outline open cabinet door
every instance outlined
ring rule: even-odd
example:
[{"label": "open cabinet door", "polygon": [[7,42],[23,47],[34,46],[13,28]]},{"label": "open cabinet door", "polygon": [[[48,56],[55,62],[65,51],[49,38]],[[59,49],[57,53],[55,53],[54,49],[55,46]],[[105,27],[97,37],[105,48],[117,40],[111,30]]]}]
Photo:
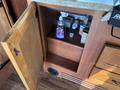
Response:
[{"label": "open cabinet door", "polygon": [[3,42],[1,42],[2,45],[10,59],[12,63],[18,74],[23,82],[23,83],[27,89],[28,90],[37,90],[38,79],[40,74],[40,70],[42,69],[43,61],[43,56],[41,40],[39,30],[38,20],[36,16],[36,8],[34,3],[32,3],[25,11],[23,14],[15,24],[12,28],[11,32],[9,34]]}]

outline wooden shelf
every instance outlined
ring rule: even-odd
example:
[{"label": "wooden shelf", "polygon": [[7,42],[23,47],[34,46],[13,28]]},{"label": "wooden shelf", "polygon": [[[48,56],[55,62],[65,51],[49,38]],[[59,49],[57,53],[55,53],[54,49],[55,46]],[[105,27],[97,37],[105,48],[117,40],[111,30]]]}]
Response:
[{"label": "wooden shelf", "polygon": [[73,71],[77,71],[79,63],[75,62],[65,58],[59,56],[51,53],[49,52],[47,55],[47,60],[45,61],[50,62],[63,67],[69,69]]},{"label": "wooden shelf", "polygon": [[55,38],[55,39],[63,41],[77,46],[84,47],[84,44],[80,43],[81,37],[79,34],[79,30],[76,30],[76,31],[73,38],[70,38],[69,35],[70,29],[65,29],[64,32],[65,36],[64,34],[65,38],[64,39],[60,39],[56,38],[56,27],[55,26],[57,25],[53,25],[53,27],[51,31],[48,35],[48,37]]},{"label": "wooden shelf", "polygon": [[47,38],[48,44],[48,51],[57,55],[65,58],[71,60],[75,62],[78,62],[79,64],[80,60],[83,50],[83,48],[69,43],[53,38],[49,37]]}]

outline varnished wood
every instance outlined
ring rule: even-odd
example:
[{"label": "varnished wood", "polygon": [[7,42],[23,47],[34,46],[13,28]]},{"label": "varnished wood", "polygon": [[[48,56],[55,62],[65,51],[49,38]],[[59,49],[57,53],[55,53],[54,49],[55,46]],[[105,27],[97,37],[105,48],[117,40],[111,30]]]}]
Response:
[{"label": "varnished wood", "polygon": [[[2,41],[5,37],[9,31],[11,27],[6,14],[2,5],[0,8],[0,41]],[[8,58],[6,54],[0,44],[0,64],[4,63],[7,59]]]},{"label": "varnished wood", "polygon": [[[82,13],[83,14],[94,15],[94,11],[85,10],[81,9],[77,9],[73,8],[72,9],[70,8],[68,9],[64,7],[60,6],[44,4],[42,6],[39,2],[38,5],[41,7],[39,7],[41,10],[40,14],[39,14],[41,18],[41,23],[40,23],[42,26],[43,31],[42,29],[43,33],[44,32],[45,39],[43,40],[46,44],[44,45],[44,47],[45,45],[47,50],[47,44],[46,46],[47,43],[48,45],[50,44],[46,42],[47,38],[46,38],[49,33],[50,33],[52,29],[52,25],[53,24],[57,22],[55,22],[56,20],[56,16],[58,12],[56,12],[57,9],[58,11],[64,9],[62,10],[74,13],[78,13],[78,14]],[[52,12],[52,9],[55,10],[55,12]],[[87,65],[84,65],[84,66],[86,69]],[[81,61],[81,59],[77,60],[80,61]],[[88,70],[90,69],[92,68],[88,68]],[[78,69],[78,73],[79,75],[79,71]],[[51,20],[52,22],[52,24],[51,25]],[[81,49],[80,52],[78,53],[81,53]],[[75,55],[74,53],[75,56],[78,55],[78,54]],[[70,55],[69,57],[66,58],[70,58]],[[49,15],[49,16],[46,15],[50,14]],[[71,57],[75,57],[73,56],[71,56]],[[77,57],[76,57],[77,59],[79,58]],[[82,74],[81,71],[80,74]],[[83,75],[84,76],[86,77],[87,76]],[[82,77],[83,76],[80,77],[81,79]],[[86,59],[85,62],[87,61]],[[84,69],[84,68],[80,68],[83,69]],[[90,49],[89,51],[91,51]],[[84,72],[86,72],[85,70]]]},{"label": "varnished wood", "polygon": [[[74,83],[67,80],[56,77],[54,77],[50,75],[47,73],[41,73],[40,76],[39,80],[38,89],[36,90],[96,90],[94,89],[90,89],[86,87],[82,86],[79,85]],[[4,81],[4,83],[0,85],[0,90],[17,90],[15,89],[20,90],[26,90],[23,86],[21,81],[17,75],[17,74],[12,73],[7,80]],[[100,90],[102,90],[101,88]]]},{"label": "varnished wood", "polygon": [[120,28],[116,27],[114,27],[113,30],[113,35],[119,38],[120,38]]},{"label": "varnished wood", "polygon": [[110,45],[106,45],[100,56],[96,65],[96,66],[104,69],[112,72],[120,74],[120,47],[118,46]]},{"label": "varnished wood", "polygon": [[110,90],[120,90],[120,82],[119,84],[120,80],[120,75],[119,75],[112,73],[109,72],[101,69],[95,68],[94,68],[89,78],[89,81],[94,84],[100,86],[104,87]]},{"label": "varnished wood", "polygon": [[30,5],[31,1],[32,0],[27,0],[28,5]]},{"label": "varnished wood", "polygon": [[8,77],[13,73],[14,69],[11,63],[9,61],[0,71],[0,84],[1,84],[6,80],[7,80]]},{"label": "varnished wood", "polygon": [[2,0],[3,5],[6,13],[9,20],[10,25],[12,26],[14,23],[11,15],[9,11],[9,7],[7,5],[6,0]]},{"label": "varnished wood", "polygon": [[10,29],[12,27],[10,25],[7,17],[3,7],[0,7],[0,41],[2,41],[3,40]]},{"label": "varnished wood", "polygon": [[78,67],[79,63],[75,62],[71,60],[70,62],[70,60],[57,55],[52,53],[47,53],[47,61],[61,66],[65,68],[69,69],[75,72],[76,72]]},{"label": "varnished wood", "polygon": [[[51,67],[51,68],[55,68],[59,73],[58,77],[62,77],[63,78],[71,81],[75,83],[80,84],[81,80],[80,78],[76,78],[80,76],[78,75],[77,74],[77,73],[69,69],[63,67],[59,65],[46,61],[44,63],[44,72],[48,72],[48,68]],[[65,75],[64,76],[64,74],[65,74]],[[67,74],[67,75],[66,76],[66,74]]]},{"label": "varnished wood", "polygon": [[102,51],[104,46],[105,46],[106,43],[111,44],[113,44],[114,46],[114,44],[119,46],[120,44],[120,39],[118,39],[114,37],[111,36],[111,28],[110,24],[109,26],[107,22],[103,22],[101,21],[102,15],[105,13],[101,11],[97,12],[97,10],[95,14],[94,14],[92,23],[90,29],[87,42],[86,43],[83,53],[82,58],[81,56],[81,60],[78,70],[77,74],[78,72],[80,76],[79,77],[83,78],[87,78],[89,75],[92,69],[96,63]]},{"label": "varnished wood", "polygon": [[[88,37],[88,39],[84,48],[83,53],[81,59],[80,59],[76,61],[80,61],[80,63],[78,69],[76,73],[71,70],[65,68],[59,65],[57,65],[53,63],[45,61],[44,67],[44,71],[47,71],[48,66],[49,67],[53,67],[57,69],[60,73],[67,73],[69,77],[63,75],[63,78],[71,79],[75,82],[81,84],[81,78],[82,80],[87,79],[91,71],[97,62],[100,55],[104,46],[106,43],[120,45],[120,39],[117,39],[111,36],[111,26],[109,26],[106,22],[102,22],[101,19],[104,12],[100,11],[95,11],[79,9],[78,8],[66,7],[54,5],[42,3],[38,3],[39,6],[40,4],[40,8],[42,8],[46,7],[46,9],[51,8],[49,9],[62,10],[75,13],[79,13],[84,14],[93,15],[93,19],[90,30]],[[44,42],[43,46],[39,46],[43,48],[35,47],[35,48],[39,49],[35,51],[41,50],[44,50],[44,55],[47,50],[47,46],[45,42],[48,41],[46,40],[48,32],[52,29],[51,26],[51,21],[54,22],[56,14],[55,14],[56,12],[52,14],[46,13],[47,12],[41,9],[41,11],[39,11],[39,15],[41,15],[39,18],[39,27],[41,27],[40,34],[42,39],[41,43],[43,43]],[[3,43],[4,47],[7,51],[8,54],[9,52],[9,56],[14,60],[14,66],[18,68],[15,62],[15,58],[13,57],[9,48],[10,46],[7,41],[7,45],[6,43]],[[26,86],[26,87],[30,88],[29,86],[22,75],[21,71],[18,69],[17,70],[20,76],[21,73],[21,77],[23,81]],[[34,43],[30,44],[25,43],[27,42],[27,39],[24,43],[24,39],[22,43],[26,44],[27,45],[24,45],[28,48],[28,46],[33,45],[33,44]],[[43,54],[42,53],[38,54],[38,53],[34,56],[38,57],[39,55],[43,56]],[[44,22],[48,20],[43,20],[43,18],[45,19],[49,19],[50,22]],[[30,39],[26,36],[29,34],[29,30],[25,37],[24,38]],[[35,24],[31,22],[32,24],[28,23],[32,26]],[[32,32],[34,33],[30,36],[35,35],[35,32]],[[22,50],[17,47],[17,49],[21,51]],[[32,70],[34,71],[30,66],[30,71]],[[27,55],[26,53],[25,57],[28,58]],[[79,78],[80,79],[80,83],[79,80],[75,80]],[[37,45],[41,45],[39,42]],[[33,57],[35,57],[31,55],[31,59]],[[36,70],[36,72],[39,72],[39,70]],[[73,77],[71,76],[75,77],[76,75],[76,78],[71,78]],[[17,30],[22,29],[24,28],[20,28]],[[71,58],[67,56],[66,56],[64,57]],[[19,37],[20,39],[21,35],[21,33]],[[27,50],[26,48],[22,48],[26,50]],[[38,65],[38,62],[36,62],[37,64],[35,65]],[[102,81],[96,80],[100,82]],[[14,31],[11,32],[14,33]],[[34,42],[36,41],[34,40],[33,40]],[[81,53],[81,52],[82,51],[78,52]],[[45,60],[47,59],[45,58],[44,58]],[[27,69],[26,72],[28,72]],[[41,59],[40,56],[39,58]],[[28,60],[27,62],[29,63]],[[31,81],[31,76],[30,79]],[[31,83],[30,85],[32,86]],[[61,52],[60,54],[62,54]],[[77,58],[76,56],[75,58]],[[30,64],[32,64],[31,62]],[[37,14],[36,15],[37,17]],[[51,16],[48,16],[49,15]],[[46,28],[48,29],[45,29]],[[13,44],[14,46],[14,43]],[[49,43],[48,44],[49,46]],[[13,47],[12,48],[13,50]],[[23,52],[24,54],[24,51]],[[43,60],[43,57],[42,58]],[[60,75],[61,76],[62,74]],[[33,86],[34,88],[34,85]]]},{"label": "varnished wood", "polygon": [[11,32],[10,32],[8,37],[2,43],[2,45],[9,57],[13,65],[17,72],[24,84],[27,90],[37,90],[37,85],[40,71],[42,67],[43,63],[43,56],[41,43],[41,39],[40,39],[38,23],[36,16],[36,8],[33,2],[26,10],[19,19],[16,23],[12,28]]},{"label": "varnished wood", "polygon": [[47,41],[48,39],[48,51],[52,52],[53,53],[60,56],[71,60],[79,63],[80,61],[81,56],[82,54],[83,48],[69,43],[67,43],[63,41],[58,40],[53,38],[48,37]]},{"label": "varnished wood", "polygon": [[11,22],[11,23],[15,23],[18,18],[20,17],[23,12],[27,7],[27,1],[26,0],[22,0],[22,3],[21,0],[2,0],[3,4],[4,2],[5,9]]}]

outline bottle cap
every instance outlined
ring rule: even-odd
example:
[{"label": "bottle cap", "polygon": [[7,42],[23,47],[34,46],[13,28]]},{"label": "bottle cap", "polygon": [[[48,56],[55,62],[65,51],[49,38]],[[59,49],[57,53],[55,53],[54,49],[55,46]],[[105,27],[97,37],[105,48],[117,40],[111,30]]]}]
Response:
[{"label": "bottle cap", "polygon": [[62,17],[67,17],[69,14],[65,12],[60,12]]},{"label": "bottle cap", "polygon": [[63,19],[62,15],[61,17],[60,15],[59,20],[62,21]]}]

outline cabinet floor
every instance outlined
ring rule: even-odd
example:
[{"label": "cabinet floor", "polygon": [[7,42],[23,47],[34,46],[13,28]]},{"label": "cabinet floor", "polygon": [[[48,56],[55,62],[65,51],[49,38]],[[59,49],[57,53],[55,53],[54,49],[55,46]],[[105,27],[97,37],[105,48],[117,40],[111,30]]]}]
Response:
[{"label": "cabinet floor", "polygon": [[[69,81],[62,79],[54,77],[45,73],[43,75],[43,73],[39,76],[41,76],[39,80],[38,89],[36,90],[91,90],[89,89],[88,89],[84,87],[78,85]],[[4,83],[0,85],[0,90],[26,90],[18,76],[14,73],[12,74],[11,75]]]}]

